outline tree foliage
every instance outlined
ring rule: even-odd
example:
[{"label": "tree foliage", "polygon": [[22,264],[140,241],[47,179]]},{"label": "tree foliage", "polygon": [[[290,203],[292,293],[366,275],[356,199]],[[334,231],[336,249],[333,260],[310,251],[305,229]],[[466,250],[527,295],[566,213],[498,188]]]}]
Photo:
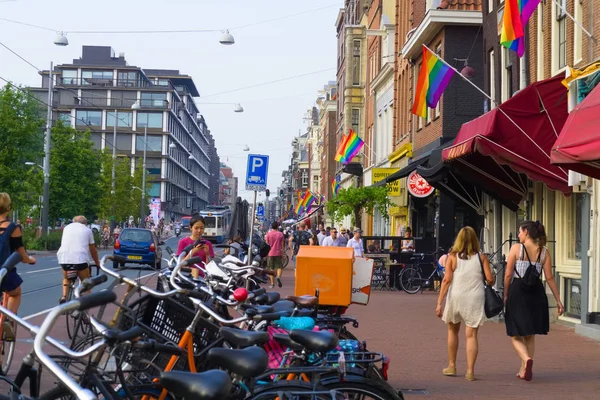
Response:
[{"label": "tree foliage", "polygon": [[62,218],[71,218],[77,215],[84,215],[90,218],[94,218],[98,215],[99,207],[99,201],[102,191],[99,181],[101,174],[101,153],[93,148],[93,143],[90,139],[90,132],[81,132],[65,125],[60,121],[52,128],[52,146],[50,154],[50,202],[49,215],[51,220]]},{"label": "tree foliage", "polygon": [[44,120],[38,103],[28,91],[19,89],[7,83],[0,91],[0,190],[11,195],[13,209],[30,211],[31,207],[38,204],[41,193],[41,172],[38,168],[26,165],[25,162],[32,162],[41,163],[43,156],[43,136]]},{"label": "tree foliage", "polygon": [[[111,151],[106,150],[102,156],[102,175],[100,179],[100,183],[102,190],[102,195],[100,201],[100,217],[104,219],[109,219],[113,215],[116,221],[122,221],[127,220],[129,216],[139,217],[142,192],[141,192],[143,176],[144,172],[141,163],[137,163],[132,176],[131,167],[131,159],[127,157],[117,157],[115,160],[115,194],[111,193],[112,189],[112,171],[113,161]],[[148,199],[148,193],[145,198]]]},{"label": "tree foliage", "polygon": [[389,199],[386,187],[350,187],[346,189],[340,189],[336,197],[326,203],[326,207],[329,214],[334,221],[340,221],[347,216],[351,216],[353,225],[360,227],[361,223],[362,211],[372,216],[376,208],[383,216],[387,217],[387,209],[392,204]]}]

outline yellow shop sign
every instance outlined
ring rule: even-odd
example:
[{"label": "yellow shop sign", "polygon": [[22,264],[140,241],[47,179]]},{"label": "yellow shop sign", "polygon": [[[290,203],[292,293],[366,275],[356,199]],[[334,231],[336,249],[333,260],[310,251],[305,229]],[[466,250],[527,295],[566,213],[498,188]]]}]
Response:
[{"label": "yellow shop sign", "polygon": [[[373,184],[383,180],[400,169],[396,168],[372,168],[372,180]],[[395,197],[400,196],[400,180],[396,180],[386,185],[388,191],[388,195]]]}]

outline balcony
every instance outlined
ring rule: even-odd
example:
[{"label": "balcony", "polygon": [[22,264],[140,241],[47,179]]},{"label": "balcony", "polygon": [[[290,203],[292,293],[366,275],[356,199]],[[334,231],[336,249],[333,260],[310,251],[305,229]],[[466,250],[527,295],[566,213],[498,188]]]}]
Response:
[{"label": "balcony", "polygon": [[[81,97],[73,96],[73,98],[67,97],[62,101],[57,104],[54,102],[56,106],[83,107],[81,108],[92,107],[106,107],[124,109],[131,109],[133,104],[136,103],[136,99],[116,98],[111,98],[91,96],[85,96]],[[170,109],[170,103],[166,100],[142,100],[140,103],[140,109],[156,109],[161,110]]]},{"label": "balcony", "polygon": [[129,79],[115,79],[93,78],[71,78],[57,77],[57,85],[61,86],[78,87],[82,86],[104,88],[145,88],[154,90],[158,89],[175,90],[175,89],[170,82],[155,84],[146,80],[138,79],[131,80]]}]

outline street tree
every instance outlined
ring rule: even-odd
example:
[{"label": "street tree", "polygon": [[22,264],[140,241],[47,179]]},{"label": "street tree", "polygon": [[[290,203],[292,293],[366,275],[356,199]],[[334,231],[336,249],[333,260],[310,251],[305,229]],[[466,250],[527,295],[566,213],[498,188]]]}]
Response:
[{"label": "street tree", "polygon": [[142,176],[143,171],[141,163],[137,163],[132,175],[131,159],[128,157],[118,156],[115,160],[115,190],[112,194],[112,173],[113,159],[111,155],[111,151],[105,151],[102,156],[102,176],[100,180],[102,189],[102,194],[100,202],[100,217],[108,220],[112,216],[116,222],[125,221],[131,216],[139,216],[140,212],[142,180]]},{"label": "street tree", "polygon": [[94,148],[90,131],[82,132],[64,125],[60,120],[52,129],[52,146],[50,156],[50,203],[49,214],[51,221],[60,218],[71,218],[77,215],[84,215],[90,218],[96,217],[99,210],[102,188],[100,184],[101,172],[101,163],[100,152]]},{"label": "street tree", "polygon": [[25,162],[32,162],[41,163],[43,156],[43,135],[44,121],[39,104],[29,91],[7,84],[0,91],[0,190],[11,194],[13,210],[22,210],[26,212],[39,203],[39,197],[41,193],[41,170],[34,166],[25,165]]},{"label": "street tree", "polygon": [[334,221],[339,222],[345,217],[352,216],[352,224],[358,227],[361,226],[363,212],[373,216],[374,210],[378,210],[386,219],[388,207],[392,204],[389,199],[386,187],[350,187],[346,189],[340,189],[337,196],[327,202],[326,205],[327,211]]}]

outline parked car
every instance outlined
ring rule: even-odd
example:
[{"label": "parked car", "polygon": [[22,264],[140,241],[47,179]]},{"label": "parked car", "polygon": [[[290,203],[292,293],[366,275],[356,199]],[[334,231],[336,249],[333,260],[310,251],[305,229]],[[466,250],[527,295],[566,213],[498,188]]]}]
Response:
[{"label": "parked car", "polygon": [[[146,264],[157,269],[161,269],[162,253],[160,246],[165,242],[159,242],[157,237],[149,229],[133,228],[127,228],[122,230],[114,245],[114,249],[113,254],[127,259],[127,263]],[[113,262],[113,268],[117,269],[119,266],[119,262]],[[125,263],[121,263],[121,267],[124,266]]]}]

